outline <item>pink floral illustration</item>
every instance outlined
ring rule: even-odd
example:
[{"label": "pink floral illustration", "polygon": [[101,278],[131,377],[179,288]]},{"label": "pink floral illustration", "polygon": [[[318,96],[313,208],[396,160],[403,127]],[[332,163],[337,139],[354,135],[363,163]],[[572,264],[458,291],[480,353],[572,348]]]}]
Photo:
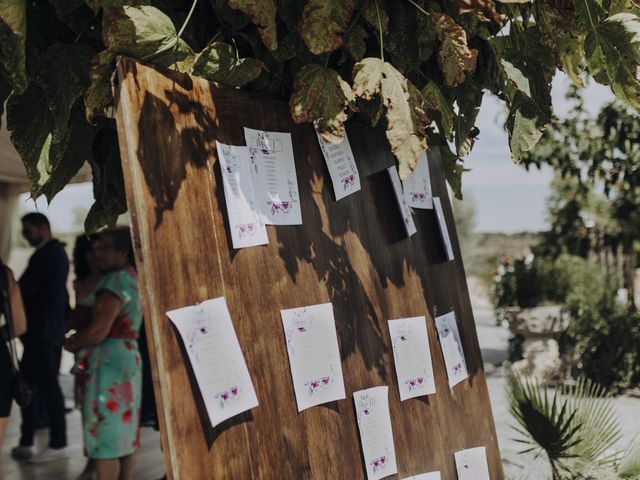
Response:
[{"label": "pink floral illustration", "polygon": [[238,386],[234,386],[229,389],[224,390],[215,395],[215,399],[219,401],[220,407],[222,410],[231,400],[237,400],[239,396],[240,390]]},{"label": "pink floral illustration", "polygon": [[427,196],[425,193],[421,192],[410,192],[411,200],[415,202],[415,201],[424,202],[427,200]]},{"label": "pink floral illustration", "polygon": [[418,377],[416,378],[410,379],[406,381],[405,380],[405,384],[409,386],[408,387],[410,391],[414,389],[422,387],[424,384],[424,377]]},{"label": "pink floral illustration", "polygon": [[240,239],[244,236],[251,236],[255,233],[256,229],[256,227],[254,223],[248,223],[246,224],[240,224],[235,227],[238,229]]},{"label": "pink floral illustration", "polygon": [[308,389],[308,392],[310,396],[314,393],[321,388],[326,388],[329,384],[333,382],[333,378],[329,376],[325,376],[327,377],[322,377],[317,379],[313,379],[306,382],[305,385]]},{"label": "pink floral illustration", "polygon": [[373,468],[373,472],[384,469],[387,465],[387,458],[386,456],[382,456],[375,459],[370,462]]},{"label": "pink floral illustration", "polygon": [[353,174],[350,175],[342,179],[341,181],[345,190],[349,187],[353,186],[355,183],[355,175]]}]

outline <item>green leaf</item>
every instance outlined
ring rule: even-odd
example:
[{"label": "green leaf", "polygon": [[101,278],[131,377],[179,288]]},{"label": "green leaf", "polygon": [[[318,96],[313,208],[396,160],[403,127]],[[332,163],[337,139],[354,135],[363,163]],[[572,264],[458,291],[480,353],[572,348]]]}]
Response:
[{"label": "green leaf", "polygon": [[466,171],[462,163],[462,161],[456,154],[451,151],[447,142],[441,135],[430,135],[429,140],[430,148],[437,148],[440,154],[441,161],[445,177],[454,194],[457,199],[462,200],[462,174]]},{"label": "green leaf", "polygon": [[239,10],[243,12],[249,16],[254,24],[258,27],[261,39],[270,51],[276,50],[278,45],[276,22],[276,4],[275,0],[229,0],[228,4],[231,8]]},{"label": "green leaf", "polygon": [[453,128],[453,121],[454,113],[451,106],[444,96],[442,92],[435,82],[428,80],[426,86],[421,90],[429,109],[435,113],[434,117],[440,131],[448,140],[452,140]]},{"label": "green leaf", "polygon": [[296,76],[292,95],[289,104],[292,116],[296,123],[309,122],[317,122],[317,128],[319,133],[326,141],[334,143],[340,142],[344,135],[344,123],[347,119],[346,109],[349,103],[354,101],[354,96],[348,84],[340,76],[337,72],[331,69],[325,69],[321,66],[316,64],[309,64],[302,67]]},{"label": "green leaf", "polygon": [[389,7],[389,22],[388,33],[384,39],[384,47],[392,56],[392,62],[397,69],[407,74],[415,68],[419,45],[417,37],[418,27],[416,16],[415,8],[411,5],[405,2],[390,2]]},{"label": "green leaf", "polygon": [[43,178],[47,178],[40,188],[40,193],[44,194],[49,202],[53,199],[56,194],[66,186],[77,173],[85,162],[90,160],[92,155],[91,145],[97,129],[87,122],[80,105],[76,105],[71,115],[68,127],[59,142],[51,144],[47,160],[42,158],[39,167],[43,172]]},{"label": "green leaf", "polygon": [[103,114],[104,110],[112,103],[113,99],[110,79],[113,71],[112,62],[112,54],[108,51],[104,51],[93,57],[92,61],[93,65],[90,69],[90,85],[84,94],[85,112],[86,117],[89,122],[93,122],[94,118]]},{"label": "green leaf", "polygon": [[415,167],[417,159],[427,146],[425,129],[431,121],[426,111],[426,103],[419,90],[407,79],[390,64],[377,58],[366,58],[354,65],[353,76],[353,87],[355,95],[365,100],[371,100],[379,95],[385,108],[387,124],[386,135],[394,155],[398,161],[400,177],[405,179]]},{"label": "green leaf", "polygon": [[52,142],[56,143],[60,141],[65,134],[72,107],[83,94],[89,84],[88,73],[93,52],[89,46],[57,43],[44,50],[39,59],[39,68],[36,77],[46,97],[53,120]]},{"label": "green leaf", "polygon": [[458,110],[454,125],[455,129],[455,140],[456,152],[459,157],[464,157],[470,152],[474,144],[477,131],[475,124],[481,105],[483,96],[483,91],[470,81],[467,81],[456,90],[456,102],[458,106]]},{"label": "green leaf", "polygon": [[584,56],[584,36],[566,36],[558,39],[557,44],[558,52],[558,56],[562,65],[562,69],[576,87],[581,88],[585,86],[581,74],[584,68],[585,61]]},{"label": "green leaf", "polygon": [[513,116],[512,126],[510,130],[510,146],[512,155],[515,161],[519,161],[523,154],[531,150],[542,136],[544,130],[538,127],[539,117],[535,116],[527,116],[520,110],[516,110]]},{"label": "green leaf", "polygon": [[118,8],[111,8],[104,13],[103,22],[103,36],[106,46],[113,56],[117,54],[125,54],[163,66],[183,71],[189,68],[189,59],[193,60],[193,53],[188,45],[182,39],[178,38],[176,30],[170,18],[157,8],[150,6],[126,6]]},{"label": "green leaf", "polygon": [[0,63],[4,68],[16,91],[21,92],[27,87],[25,56],[25,47],[27,26],[26,17],[26,0],[3,0],[0,4]]},{"label": "green leaf", "polygon": [[366,52],[366,39],[368,38],[368,34],[365,28],[361,24],[357,24],[345,35],[344,42],[345,48],[354,60],[357,61],[361,60],[364,56]]},{"label": "green leaf", "polygon": [[343,42],[342,35],[349,25],[357,0],[309,0],[304,9],[298,28],[300,35],[311,52],[317,55],[335,50],[341,46]]},{"label": "green leaf", "polygon": [[5,102],[11,93],[12,89],[11,85],[4,75],[0,71],[0,128],[2,124],[2,117],[4,112],[4,108]]},{"label": "green leaf", "polygon": [[90,210],[85,221],[85,231],[90,234],[102,228],[115,226],[118,216],[126,212],[127,208],[124,186],[123,175],[116,131],[114,122],[110,122],[96,134],[93,144],[93,154],[90,162],[92,173],[94,197],[95,201]]},{"label": "green leaf", "polygon": [[236,87],[239,87],[256,79],[260,74],[262,69],[255,58],[238,58],[238,53],[231,45],[221,42],[213,42],[197,55],[193,68],[192,74],[203,77],[209,80]]},{"label": "green leaf", "polygon": [[505,20],[505,17],[497,12],[495,2],[492,0],[452,0],[452,3],[457,7],[460,14],[471,13],[482,21],[491,21],[499,25],[503,24]]},{"label": "green leaf", "polygon": [[591,74],[598,82],[610,85],[615,95],[626,102],[636,110],[640,112],[640,83],[635,75],[640,65],[640,19],[636,15],[629,13],[620,13],[607,18],[593,27],[592,31],[587,34],[584,45],[586,62]]},{"label": "green leaf", "polygon": [[640,434],[637,434],[632,441],[621,460],[618,472],[622,478],[638,478],[640,475]]},{"label": "green leaf", "polygon": [[47,100],[43,90],[33,81],[23,93],[11,95],[7,103],[7,128],[11,133],[10,137],[25,166],[30,184],[32,196],[37,197],[48,178],[46,170],[51,142],[51,133],[53,126],[53,120],[49,111]]},{"label": "green leaf", "polygon": [[473,72],[476,66],[478,51],[468,47],[466,32],[452,18],[445,14],[434,14],[435,23],[441,43],[440,49],[438,53],[438,61],[444,77],[445,85],[449,87],[454,87],[464,82],[465,76],[465,72]]}]

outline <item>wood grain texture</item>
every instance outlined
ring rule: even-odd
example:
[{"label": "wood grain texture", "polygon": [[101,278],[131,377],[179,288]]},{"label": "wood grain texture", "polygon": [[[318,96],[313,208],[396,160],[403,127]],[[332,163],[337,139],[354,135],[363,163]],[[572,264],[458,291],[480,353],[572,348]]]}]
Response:
[{"label": "wood grain texture", "polygon": [[[447,263],[433,211],[415,210],[414,218],[419,232],[410,239],[404,238],[402,222],[385,168],[395,163],[382,132],[353,125],[347,131],[361,175],[362,191],[335,202],[326,166],[311,126],[293,124],[287,105],[187,76],[159,71],[124,57],[119,61],[116,94],[118,132],[147,322],[167,468],[173,479],[344,479],[365,478],[352,397],[353,391],[380,385],[390,385],[390,406],[399,473],[395,478],[441,469],[444,480],[455,479],[454,451],[486,445],[492,480],[504,478],[481,358],[452,213],[437,152],[429,152],[433,191],[441,195],[456,259]],[[222,181],[215,150],[215,141],[244,146],[243,127],[292,133],[304,226],[268,226],[269,245],[233,251],[228,233]],[[226,297],[235,327],[261,405],[211,430],[181,344],[164,312],[222,295]],[[341,352],[347,399],[297,413],[279,310],[332,301]],[[426,315],[438,394],[400,403],[387,324],[388,319]],[[441,314],[455,309],[471,379],[450,390],[433,320],[434,307]]]}]

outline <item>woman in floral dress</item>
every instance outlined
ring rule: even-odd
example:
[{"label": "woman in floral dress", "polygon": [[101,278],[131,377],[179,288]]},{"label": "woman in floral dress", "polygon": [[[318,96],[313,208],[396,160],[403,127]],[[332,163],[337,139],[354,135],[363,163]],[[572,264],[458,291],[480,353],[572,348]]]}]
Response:
[{"label": "woman in floral dress", "polygon": [[139,420],[141,396],[141,363],[136,340],[142,321],[142,311],[136,273],[129,261],[132,249],[130,236],[128,228],[117,228],[101,235],[96,248],[101,267],[106,274],[94,291],[82,304],[91,306],[91,320],[68,340],[65,345],[68,350],[77,354],[74,372],[77,376],[77,385],[82,401],[83,433],[86,456],[94,461],[98,480],[130,480],[132,476],[135,454],[139,446]]}]

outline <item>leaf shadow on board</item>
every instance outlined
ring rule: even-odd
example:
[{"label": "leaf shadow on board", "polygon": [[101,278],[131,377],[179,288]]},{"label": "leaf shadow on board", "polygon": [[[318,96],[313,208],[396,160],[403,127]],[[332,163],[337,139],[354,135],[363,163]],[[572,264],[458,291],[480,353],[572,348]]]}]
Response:
[{"label": "leaf shadow on board", "polygon": [[186,347],[183,340],[176,327],[171,323],[172,328],[176,336],[184,362],[188,377],[192,393],[192,397],[195,401],[196,409],[208,448],[211,449],[216,439],[227,430],[233,427],[244,423],[253,422],[253,416],[250,410],[237,415],[215,426],[211,424],[202,395],[191,364]]},{"label": "leaf shadow on board", "polygon": [[[191,102],[188,96],[175,90],[169,90],[165,92],[170,103],[146,91],[139,118],[139,139],[137,155],[140,160],[146,184],[155,202],[155,229],[161,224],[164,212],[172,210],[183,182],[186,178],[186,165],[191,164],[198,168],[205,168],[214,133],[213,129],[209,128],[213,122],[203,111],[200,105]],[[198,119],[197,127],[189,127],[189,122],[184,122],[188,126],[179,129],[176,118],[170,108],[172,104],[178,105],[178,115],[192,115]],[[185,158],[185,162],[176,161],[180,158]]]}]

